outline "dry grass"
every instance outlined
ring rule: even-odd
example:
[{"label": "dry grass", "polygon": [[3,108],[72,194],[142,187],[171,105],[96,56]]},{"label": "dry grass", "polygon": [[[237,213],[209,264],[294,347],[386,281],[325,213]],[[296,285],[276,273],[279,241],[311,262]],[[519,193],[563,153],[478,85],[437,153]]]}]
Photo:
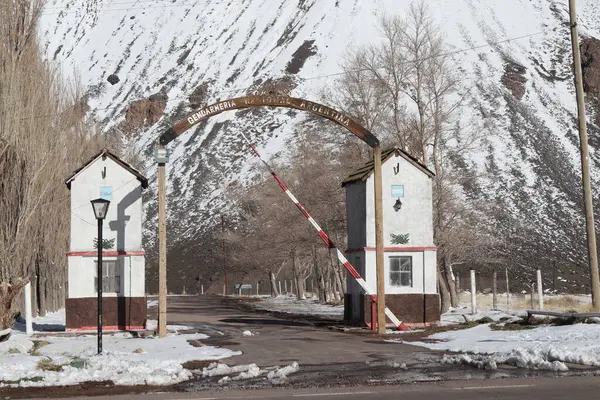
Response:
[{"label": "dry grass", "polygon": [[[544,296],[544,311],[571,312],[593,312],[591,303],[585,299],[570,295],[560,295],[556,296]],[[532,309],[530,295],[518,294],[510,294],[509,310],[523,310]],[[492,309],[493,303],[493,299],[491,294],[479,294],[476,296],[477,308],[481,310]],[[507,307],[507,298],[505,293],[498,293],[498,308],[505,311]],[[470,294],[460,294],[460,300],[463,305],[469,305],[471,300]],[[534,305],[533,309],[538,309],[538,301],[537,294],[534,298]]]},{"label": "dry grass", "polygon": [[60,372],[63,370],[63,366],[54,364],[50,359],[43,359],[38,362],[37,367],[40,370],[45,371]]}]

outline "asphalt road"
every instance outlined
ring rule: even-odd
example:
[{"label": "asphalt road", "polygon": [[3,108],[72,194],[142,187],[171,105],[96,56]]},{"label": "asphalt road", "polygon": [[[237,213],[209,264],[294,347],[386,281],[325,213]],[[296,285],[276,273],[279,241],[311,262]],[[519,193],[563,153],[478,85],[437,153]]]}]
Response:
[{"label": "asphalt road", "polygon": [[302,399],[329,400],[343,399],[380,400],[398,399],[407,400],[475,400],[485,399],[496,400],[586,400],[598,398],[600,391],[600,379],[594,375],[590,377],[570,377],[558,379],[509,379],[497,381],[469,382],[461,381],[393,386],[363,387],[355,387],[351,389],[275,390],[267,390],[261,391],[251,390],[241,391],[189,393],[165,393],[102,397],[94,397],[95,400],[155,399],[176,400],[201,400],[242,399],[246,400],[263,399],[267,400]]},{"label": "asphalt road", "polygon": [[[229,364],[244,364],[255,363],[260,366],[269,366],[287,364],[295,361],[302,365],[338,364],[343,363],[369,363],[385,361],[403,363],[417,363],[437,359],[438,354],[425,348],[395,343],[388,343],[378,340],[375,336],[351,334],[315,326],[315,322],[278,318],[266,313],[259,313],[240,309],[237,299],[225,299],[220,296],[181,296],[168,298],[168,324],[180,324],[195,326],[210,336],[209,340],[202,340],[205,344],[219,346],[242,351],[242,355],[224,361]],[[241,335],[246,329],[255,334],[249,338]]]}]

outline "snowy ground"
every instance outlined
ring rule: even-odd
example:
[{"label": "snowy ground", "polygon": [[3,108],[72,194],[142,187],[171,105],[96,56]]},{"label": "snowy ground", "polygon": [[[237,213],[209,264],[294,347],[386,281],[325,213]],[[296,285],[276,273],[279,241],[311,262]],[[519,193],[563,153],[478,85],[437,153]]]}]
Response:
[{"label": "snowy ground", "polygon": [[[180,334],[176,332],[189,328],[185,326],[168,326],[169,333],[166,338],[158,339],[153,337],[143,338],[134,337],[129,333],[104,334],[103,339],[103,355],[97,355],[97,339],[95,334],[85,334],[74,337],[56,333],[52,336],[45,336],[42,332],[32,339],[20,330],[25,330],[22,324],[18,324],[9,340],[0,344],[0,387],[13,386],[63,386],[92,381],[111,381],[118,385],[169,385],[192,378],[192,373],[181,366],[183,362],[195,360],[217,360],[240,354],[231,350],[209,346],[194,347],[190,342],[209,338],[202,334]],[[64,310],[34,320],[34,329],[39,332],[50,331],[64,331]],[[155,322],[149,321],[149,325]]]},{"label": "snowy ground", "polygon": [[289,295],[285,295],[274,298],[267,296],[261,296],[257,297],[262,301],[253,304],[256,308],[269,311],[274,311],[302,315],[310,315],[327,318],[343,318],[343,305],[339,305],[319,304],[317,299],[309,298],[305,300],[297,300],[295,296]]},{"label": "snowy ground", "polygon": [[[521,330],[494,330],[491,326],[501,326],[505,324],[520,321],[527,315],[525,309],[531,309],[530,299],[525,296],[511,298],[509,306],[505,297],[500,296],[504,301],[497,302],[501,310],[491,310],[491,295],[477,295],[477,312],[473,315],[470,304],[465,301],[470,298],[469,294],[461,298],[461,306],[442,315],[442,326],[480,320],[484,318],[490,318],[495,323],[486,323],[467,329],[444,332],[429,336],[426,341],[410,343],[436,350],[444,350],[462,354],[447,354],[441,362],[468,364],[487,369],[496,369],[499,364],[506,364],[524,368],[564,371],[569,369],[566,364],[576,364],[596,367],[600,367],[600,325],[583,323],[559,326],[543,325],[536,327],[526,326]],[[581,310],[586,311],[590,302],[590,296],[554,296],[546,295],[544,309],[558,311]],[[534,309],[538,307],[537,299],[534,299]]]},{"label": "snowy ground", "polygon": [[523,368],[563,371],[569,370],[566,363],[600,367],[600,325],[594,324],[580,324],[561,326],[541,326],[536,328],[516,331],[498,331],[490,329],[490,324],[483,324],[469,329],[439,333],[428,337],[428,339],[440,340],[440,342],[410,342],[414,345],[418,345],[432,349],[463,353],[456,355],[446,355],[442,362],[447,363],[465,363],[488,369],[496,369],[498,364],[508,364]]}]

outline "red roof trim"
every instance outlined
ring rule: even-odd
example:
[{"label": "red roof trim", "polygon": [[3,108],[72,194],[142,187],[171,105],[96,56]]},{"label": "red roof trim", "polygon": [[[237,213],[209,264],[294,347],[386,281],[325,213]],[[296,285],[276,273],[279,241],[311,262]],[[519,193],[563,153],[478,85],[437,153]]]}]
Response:
[{"label": "red roof trim", "polygon": [[148,179],[142,175],[139,171],[132,166],[121,159],[109,150],[105,148],[103,150],[94,156],[86,163],[82,166],[74,171],[65,181],[65,183],[70,190],[71,183],[76,177],[76,176],[99,158],[103,156],[107,156],[134,175],[142,184],[142,188],[146,189],[148,186]]}]

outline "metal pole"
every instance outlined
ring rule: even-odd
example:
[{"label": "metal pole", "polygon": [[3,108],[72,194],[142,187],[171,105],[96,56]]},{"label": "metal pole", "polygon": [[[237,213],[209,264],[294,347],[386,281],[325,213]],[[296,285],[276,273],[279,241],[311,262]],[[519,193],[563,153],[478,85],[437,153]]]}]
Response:
[{"label": "metal pole", "polygon": [[373,149],[374,157],[374,190],[375,212],[375,233],[376,255],[376,270],[377,292],[377,311],[378,333],[382,335],[386,333],[385,300],[385,274],[384,261],[383,238],[383,217],[382,184],[382,157],[381,148],[378,146]]},{"label": "metal pole", "polygon": [[226,260],[225,245],[225,228],[224,217],[225,216],[221,215],[221,224],[223,237],[222,240],[222,252],[224,275],[224,285],[225,295],[227,295],[228,291],[228,272]]},{"label": "metal pole", "polygon": [[[166,244],[166,193],[165,195],[166,188],[165,163],[158,163],[158,214],[159,236],[159,327],[159,337],[166,337],[167,315],[167,297]],[[159,149],[164,148],[160,144]]]},{"label": "metal pole", "polygon": [[98,318],[97,325],[97,350],[98,354],[102,353],[102,305],[103,295],[102,286],[103,281],[102,266],[102,251],[103,239],[102,235],[103,231],[103,220],[99,218],[98,220],[98,241],[97,270],[97,314]]},{"label": "metal pole", "polygon": [[471,292],[471,298],[472,314],[474,314],[477,312],[476,303],[476,287],[475,274],[475,270],[471,268],[470,272]]},{"label": "metal pole", "polygon": [[571,31],[572,47],[574,63],[576,94],[578,114],[582,176],[587,231],[588,249],[588,256],[591,272],[592,301],[594,311],[600,311],[600,284],[596,243],[590,175],[588,141],[585,110],[585,101],[583,87],[582,72],[579,39],[577,28],[576,0],[569,0]]},{"label": "metal pole", "polygon": [[543,295],[542,278],[541,271],[539,268],[537,271],[537,284],[538,298],[538,302],[539,310],[543,310]]},{"label": "metal pole", "polygon": [[204,288],[202,283],[201,288],[201,295],[204,295]]}]

